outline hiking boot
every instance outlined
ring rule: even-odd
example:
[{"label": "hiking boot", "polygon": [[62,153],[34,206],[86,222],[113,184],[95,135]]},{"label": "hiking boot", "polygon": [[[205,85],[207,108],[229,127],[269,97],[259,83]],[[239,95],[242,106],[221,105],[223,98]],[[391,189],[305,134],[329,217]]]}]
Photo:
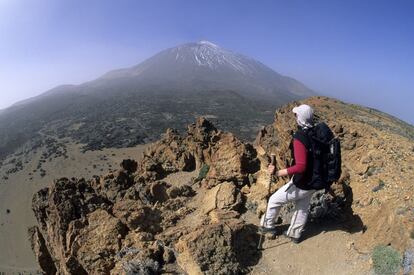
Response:
[{"label": "hiking boot", "polygon": [[267,227],[261,226],[260,228],[259,226],[259,231],[262,233],[270,233],[275,234],[277,231],[276,227]]},{"label": "hiking boot", "polygon": [[301,237],[297,238],[292,237],[288,236],[287,230],[283,232],[283,235],[291,240],[291,242],[296,243],[294,244],[298,244],[302,241]]},{"label": "hiking boot", "polygon": [[265,217],[264,214],[261,218],[259,229],[259,232],[264,233],[270,233],[275,234],[276,232],[276,227],[274,223],[272,222],[265,222]]},{"label": "hiking boot", "polygon": [[289,237],[292,242],[296,244],[299,244],[301,242],[301,238],[297,238]]}]

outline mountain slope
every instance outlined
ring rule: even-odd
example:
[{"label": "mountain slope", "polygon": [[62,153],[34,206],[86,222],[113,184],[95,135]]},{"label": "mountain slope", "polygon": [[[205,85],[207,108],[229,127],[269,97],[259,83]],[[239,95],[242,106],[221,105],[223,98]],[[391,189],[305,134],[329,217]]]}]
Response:
[{"label": "mountain slope", "polygon": [[134,67],[110,72],[98,79],[79,85],[64,85],[51,90],[37,97],[18,103],[0,113],[0,160],[13,152],[30,140],[38,143],[45,134],[59,138],[68,137],[85,145],[85,150],[115,147],[127,147],[157,139],[168,126],[182,129],[196,117],[202,115],[211,117],[223,129],[233,131],[242,138],[248,139],[253,137],[258,127],[269,122],[274,108],[282,103],[312,95],[313,92],[297,81],[280,75],[264,65],[252,59],[221,48],[211,43],[203,42],[186,44],[163,51]]}]

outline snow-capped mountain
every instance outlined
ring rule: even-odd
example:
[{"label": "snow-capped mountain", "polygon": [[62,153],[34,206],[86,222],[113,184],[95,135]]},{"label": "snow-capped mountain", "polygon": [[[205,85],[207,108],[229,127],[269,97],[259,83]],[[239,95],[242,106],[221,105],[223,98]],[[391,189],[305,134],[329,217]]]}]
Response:
[{"label": "snow-capped mountain", "polygon": [[244,74],[254,74],[255,69],[252,63],[253,60],[243,56],[221,48],[219,46],[208,41],[201,41],[197,43],[189,43],[165,50],[144,62],[144,63],[129,69],[123,69],[110,72],[104,76],[105,78],[132,76],[137,76],[151,69],[151,65],[153,66],[159,63],[164,63],[171,62],[178,66],[200,66],[200,68],[207,68],[213,71],[219,70],[226,68],[234,70]]},{"label": "snow-capped mountain", "polygon": [[[213,70],[217,70],[222,66],[226,66],[231,68],[244,74],[248,74],[253,73],[254,68],[248,64],[243,62],[245,58],[239,55],[233,53],[229,51],[225,50],[214,44],[208,41],[199,41],[201,42],[190,45],[180,46],[171,50],[172,53],[176,55],[175,57],[176,61],[184,63],[188,60],[193,61],[195,65],[200,66],[205,66]],[[186,53],[193,51],[193,55],[188,56]],[[187,49],[190,48],[190,51]]]},{"label": "snow-capped mountain", "polygon": [[314,95],[312,91],[296,80],[279,74],[263,64],[253,59],[222,48],[208,41],[202,41],[195,43],[189,43],[165,50],[148,59],[140,64],[131,68],[116,70],[108,73],[98,80],[132,79],[139,80],[141,85],[153,86],[155,83],[159,86],[166,85],[171,89],[216,90],[230,90],[238,92],[245,96],[251,97],[264,96],[265,100],[273,99],[285,101]]}]

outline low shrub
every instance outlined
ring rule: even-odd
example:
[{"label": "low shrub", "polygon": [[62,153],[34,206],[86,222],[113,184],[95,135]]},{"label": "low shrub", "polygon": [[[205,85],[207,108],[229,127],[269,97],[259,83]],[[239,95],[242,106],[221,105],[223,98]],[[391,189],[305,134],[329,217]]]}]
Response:
[{"label": "low shrub", "polygon": [[386,275],[391,274],[396,274],[401,266],[402,261],[400,253],[394,249],[390,246],[379,245],[374,248],[372,253],[372,257],[374,270],[376,274]]},{"label": "low shrub", "polygon": [[196,180],[196,181],[200,181],[205,178],[208,172],[210,167],[208,166],[210,165],[204,164],[203,165],[200,170],[199,174]]}]

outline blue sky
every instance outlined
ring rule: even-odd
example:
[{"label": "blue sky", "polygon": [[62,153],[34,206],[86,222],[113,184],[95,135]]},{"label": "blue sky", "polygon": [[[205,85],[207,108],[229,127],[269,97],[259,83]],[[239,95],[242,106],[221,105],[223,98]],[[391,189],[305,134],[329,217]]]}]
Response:
[{"label": "blue sky", "polygon": [[0,0],[0,108],[4,108],[19,100],[39,94],[60,84],[78,84],[95,78],[110,70],[134,65],[163,49],[191,41],[209,40],[223,47],[255,58],[278,72],[295,78],[322,94],[333,96],[346,101],[373,107],[392,114],[412,124],[414,120],[414,1],[407,0],[385,1],[335,1],[202,1],[172,0],[130,1],[82,0]]}]

